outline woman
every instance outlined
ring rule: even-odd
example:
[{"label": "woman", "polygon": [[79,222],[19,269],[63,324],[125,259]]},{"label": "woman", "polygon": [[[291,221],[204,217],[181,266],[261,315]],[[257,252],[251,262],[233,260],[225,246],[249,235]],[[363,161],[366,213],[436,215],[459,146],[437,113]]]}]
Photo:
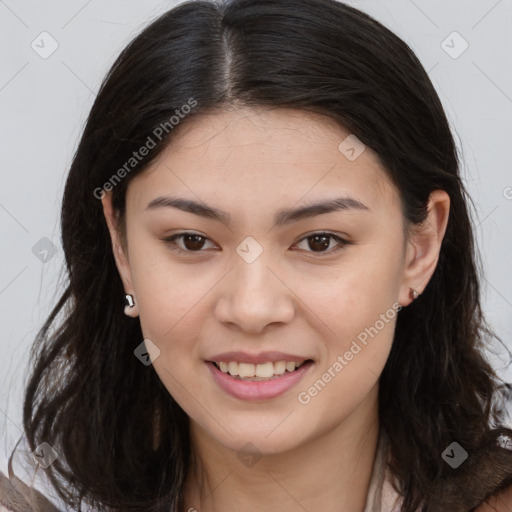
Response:
[{"label": "woman", "polygon": [[98,510],[204,511],[315,510],[382,512],[509,510],[512,461],[505,408],[510,402],[510,386],[501,383],[481,352],[492,336],[481,313],[474,241],[454,143],[441,103],[424,69],[405,43],[373,19],[348,5],[330,0],[237,0],[220,3],[197,1],[182,4],[156,20],[124,50],[108,74],[94,103],[68,176],[62,208],[62,236],[70,283],[38,336],[33,370],[25,396],[24,423],[27,440],[65,507]]}]

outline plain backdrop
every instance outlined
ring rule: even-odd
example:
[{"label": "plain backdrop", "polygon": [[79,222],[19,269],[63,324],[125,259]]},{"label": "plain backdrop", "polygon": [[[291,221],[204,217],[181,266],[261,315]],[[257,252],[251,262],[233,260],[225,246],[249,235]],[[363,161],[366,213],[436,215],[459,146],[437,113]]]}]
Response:
[{"label": "plain backdrop", "polygon": [[[96,0],[0,0],[0,231],[2,244],[0,274],[0,469],[6,471],[6,457],[20,436],[22,393],[27,373],[29,350],[35,335],[48,314],[60,291],[58,279],[63,263],[59,226],[59,211],[65,178],[87,115],[103,77],[123,47],[151,20],[178,3],[174,1]],[[512,74],[510,54],[512,47],[512,0],[352,0],[350,4],[374,16],[408,43],[426,68],[443,102],[463,155],[462,170],[467,187],[475,203],[475,225],[486,277],[483,290],[484,309],[491,324],[512,350],[512,271],[511,267],[512,213],[511,129],[512,117]],[[501,376],[512,381],[512,370],[504,371],[509,358],[503,349],[492,359]]]}]

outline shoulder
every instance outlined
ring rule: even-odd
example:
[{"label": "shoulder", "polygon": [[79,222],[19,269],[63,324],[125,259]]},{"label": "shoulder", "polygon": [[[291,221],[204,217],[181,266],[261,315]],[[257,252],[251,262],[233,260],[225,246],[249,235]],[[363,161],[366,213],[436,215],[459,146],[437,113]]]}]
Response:
[{"label": "shoulder", "polygon": [[59,512],[58,508],[54,506],[50,500],[34,487],[29,487],[17,477],[9,478],[0,471],[0,512],[25,512],[36,509],[42,512]]},{"label": "shoulder", "polygon": [[512,485],[505,490],[501,492],[498,496],[494,496],[490,498],[483,503],[477,508],[476,507],[475,512],[512,512]]},{"label": "shoulder", "polygon": [[20,489],[18,489],[8,477],[1,472],[0,473],[0,512],[16,512],[27,509],[28,504]]},{"label": "shoulder", "polygon": [[9,479],[0,471],[0,512],[16,512],[12,509],[13,491],[13,487]]}]

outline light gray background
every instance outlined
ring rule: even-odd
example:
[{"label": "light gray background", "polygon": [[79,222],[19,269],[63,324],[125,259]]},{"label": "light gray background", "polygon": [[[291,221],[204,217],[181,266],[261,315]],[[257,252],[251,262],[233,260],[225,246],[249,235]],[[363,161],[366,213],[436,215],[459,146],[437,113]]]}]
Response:
[{"label": "light gray background", "polygon": [[[6,470],[6,456],[20,435],[22,393],[31,342],[57,298],[59,272],[63,264],[59,227],[59,210],[64,181],[85,120],[102,78],[120,51],[146,23],[178,2],[173,1],[97,0],[0,0],[0,229],[2,246],[0,272],[0,470]],[[510,52],[512,48],[512,0],[354,0],[349,3],[374,16],[405,40],[416,53],[429,73],[445,107],[463,153],[463,174],[477,211],[477,232],[486,274],[484,305],[490,324],[512,349],[512,278],[510,253],[512,234],[512,175],[510,161],[512,109],[512,77]],[[44,263],[33,252],[39,241],[44,237],[52,241],[57,252]],[[40,53],[51,50],[52,40],[41,32],[48,32],[58,44],[57,50],[45,60],[31,47],[32,42]],[[503,373],[504,361],[493,360],[501,375],[512,381],[512,368]]]}]

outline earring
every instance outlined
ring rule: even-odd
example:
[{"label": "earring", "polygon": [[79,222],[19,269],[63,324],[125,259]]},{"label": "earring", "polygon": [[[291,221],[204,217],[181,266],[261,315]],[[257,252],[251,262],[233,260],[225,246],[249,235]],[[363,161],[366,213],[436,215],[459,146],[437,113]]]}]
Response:
[{"label": "earring", "polygon": [[416,300],[420,294],[414,289],[411,288],[410,291],[409,296],[412,301]]},{"label": "earring", "polygon": [[125,294],[125,306],[130,307],[128,308],[133,308],[135,305],[133,298],[133,296],[129,294]]},{"label": "earring", "polygon": [[138,309],[135,304],[133,295],[129,294],[125,294],[125,302],[124,313],[125,315],[130,317],[135,318],[138,316]]}]

